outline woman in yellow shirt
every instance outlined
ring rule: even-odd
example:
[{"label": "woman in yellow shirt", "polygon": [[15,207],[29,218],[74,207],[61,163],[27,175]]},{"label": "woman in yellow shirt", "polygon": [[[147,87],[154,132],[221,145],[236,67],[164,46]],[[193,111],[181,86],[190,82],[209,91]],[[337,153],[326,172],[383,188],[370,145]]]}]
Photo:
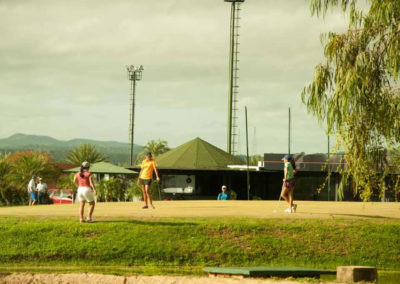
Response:
[{"label": "woman in yellow shirt", "polygon": [[146,159],[142,162],[141,169],[141,170],[139,174],[138,184],[141,185],[143,193],[143,197],[145,204],[142,208],[147,210],[148,206],[148,199],[150,204],[150,205],[153,209],[155,208],[152,202],[151,196],[149,191],[149,187],[151,184],[152,179],[153,175],[153,169],[156,175],[157,181],[158,182],[160,181],[157,169],[157,165],[155,161],[152,157],[152,155],[150,152],[146,154]]}]

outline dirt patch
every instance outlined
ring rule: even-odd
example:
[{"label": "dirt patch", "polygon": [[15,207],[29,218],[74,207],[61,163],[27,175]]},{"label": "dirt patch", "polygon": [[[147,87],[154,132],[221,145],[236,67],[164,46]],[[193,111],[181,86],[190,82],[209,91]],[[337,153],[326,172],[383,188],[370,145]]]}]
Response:
[{"label": "dirt patch", "polygon": [[235,284],[267,284],[271,283],[288,284],[297,284],[300,282],[283,280],[257,279],[246,279],[224,278],[194,277],[155,276],[117,276],[111,275],[78,273],[64,274],[39,274],[17,273],[7,275],[0,275],[0,284],[19,284],[23,283],[36,284],[69,284],[92,283],[123,284],[156,284],[160,283],[167,284]]},{"label": "dirt patch", "polygon": [[[289,219],[298,218],[348,218],[353,219],[366,218],[385,221],[389,219],[396,220],[400,220],[400,203],[372,202],[367,203],[359,202],[328,202],[306,201],[296,201],[298,208],[295,214],[283,213],[287,205],[281,200],[276,214],[274,211],[278,201],[212,201],[159,201],[154,203],[156,208],[151,210],[142,210],[142,202],[119,202],[97,203],[94,213],[95,220],[102,220],[116,218],[169,218],[180,217],[194,218],[198,217],[202,218],[215,217],[213,218],[234,217],[275,218]],[[78,204],[66,204],[62,205],[56,204],[54,205],[22,206],[10,207],[0,207],[0,215],[7,216],[34,216],[41,218],[65,217],[78,219]]]}]

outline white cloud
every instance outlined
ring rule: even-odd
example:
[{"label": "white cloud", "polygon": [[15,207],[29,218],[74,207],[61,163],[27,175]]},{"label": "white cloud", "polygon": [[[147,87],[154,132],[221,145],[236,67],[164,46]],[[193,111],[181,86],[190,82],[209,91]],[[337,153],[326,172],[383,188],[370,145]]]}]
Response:
[{"label": "white cloud", "polygon": [[[0,106],[1,117],[0,138],[18,132],[35,133],[66,139],[79,137],[108,140],[128,141],[129,87],[125,69],[125,64],[144,64],[143,81],[138,82],[136,106],[136,142],[144,144],[147,140],[161,138],[176,146],[198,136],[224,149],[226,141],[226,119],[227,115],[229,28],[230,6],[222,1],[156,0],[115,1],[97,0],[70,1],[64,0],[55,1],[49,0],[24,1],[2,0],[0,4],[0,33],[4,39],[0,43],[0,96],[3,102]],[[242,5],[240,61],[240,132],[244,134],[243,107],[248,105],[251,128],[257,128],[257,147],[260,152],[283,152],[286,148],[287,107],[292,107],[296,119],[293,132],[294,150],[308,152],[324,150],[324,132],[308,114],[300,99],[301,89],[313,78],[313,67],[323,59],[319,35],[322,31],[341,30],[347,25],[342,14],[335,12],[324,21],[311,16],[306,1],[294,1],[251,0]],[[88,127],[80,127],[85,120]]]}]

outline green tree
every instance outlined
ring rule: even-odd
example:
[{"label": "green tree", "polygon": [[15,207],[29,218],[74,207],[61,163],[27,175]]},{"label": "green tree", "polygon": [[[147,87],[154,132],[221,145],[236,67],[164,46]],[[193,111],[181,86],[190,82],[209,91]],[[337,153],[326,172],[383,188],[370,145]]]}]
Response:
[{"label": "green tree", "polygon": [[152,152],[153,157],[156,157],[170,150],[168,146],[168,142],[160,139],[156,140],[152,140],[148,141],[146,145],[144,146],[143,150],[138,156],[135,163],[136,165],[140,165],[143,160],[148,152]]},{"label": "green tree", "polygon": [[387,157],[386,146],[398,148],[400,140],[400,93],[398,88],[400,65],[400,0],[368,0],[369,10],[364,13],[357,0],[311,0],[311,13],[324,17],[330,8],[339,7],[349,15],[349,27],[346,33],[330,33],[324,36],[324,51],[326,62],[316,66],[313,82],[302,91],[302,98],[308,109],[321,123],[326,124],[328,134],[336,134],[338,147],[344,149],[347,166],[344,172],[344,181],[351,176],[354,186],[355,194],[359,193],[363,200],[369,200],[374,189],[380,188],[381,192],[385,189],[383,184],[386,173]]},{"label": "green tree", "polygon": [[65,161],[72,164],[80,164],[84,162],[84,161],[88,161],[90,163],[95,163],[100,162],[105,160],[107,158],[102,154],[101,154],[95,146],[89,143],[85,144],[82,144],[77,147],[69,152],[68,153],[65,158]]},{"label": "green tree", "polygon": [[56,167],[50,154],[34,151],[23,151],[21,152],[16,152],[10,156],[10,160],[12,164],[12,168],[11,177],[13,181],[15,186],[21,189],[26,189],[28,182],[35,173],[38,176],[43,176],[47,179],[57,179],[60,174],[60,170]]},{"label": "green tree", "polygon": [[259,161],[263,161],[263,156],[259,155],[253,155],[249,157],[249,165],[253,166],[257,166]]},{"label": "green tree", "polygon": [[0,157],[0,202],[9,205],[23,204],[28,200],[27,187],[28,183],[34,173],[45,178],[45,180],[57,180],[61,173],[61,170],[57,167],[49,153],[45,153],[33,151],[23,151]]},{"label": "green tree", "polygon": [[11,192],[13,188],[11,170],[12,172],[12,168],[11,163],[9,157],[11,155],[1,155],[0,153],[0,196],[2,201],[7,205],[11,205],[12,202],[11,197]]}]

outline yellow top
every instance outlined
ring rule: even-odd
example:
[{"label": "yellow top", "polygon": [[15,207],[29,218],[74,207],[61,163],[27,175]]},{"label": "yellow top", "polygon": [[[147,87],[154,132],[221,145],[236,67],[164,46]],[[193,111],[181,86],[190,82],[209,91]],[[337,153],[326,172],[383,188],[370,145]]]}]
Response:
[{"label": "yellow top", "polygon": [[155,160],[151,159],[147,159],[143,161],[141,167],[141,173],[139,177],[139,178],[144,179],[152,179],[154,167],[155,169],[157,166]]}]

